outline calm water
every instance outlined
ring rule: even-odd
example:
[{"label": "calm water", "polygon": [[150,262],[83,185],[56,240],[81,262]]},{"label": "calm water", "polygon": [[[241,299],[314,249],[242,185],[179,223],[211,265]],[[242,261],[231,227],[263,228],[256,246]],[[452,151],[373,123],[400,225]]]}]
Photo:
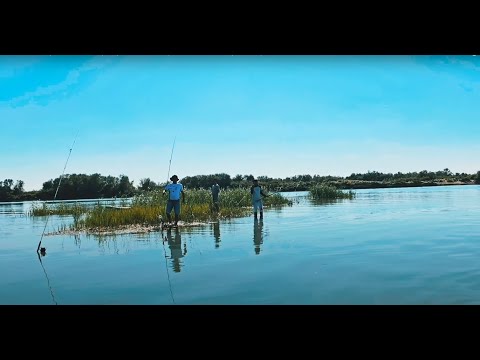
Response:
[{"label": "calm water", "polygon": [[[263,222],[255,222],[252,216],[199,228],[173,230],[162,235],[168,240],[163,243],[161,232],[144,235],[90,236],[45,236],[42,241],[47,250],[46,256],[38,258],[36,249],[45,225],[45,218],[32,218],[25,215],[32,203],[0,203],[0,304],[297,304],[480,304],[480,185],[413,188],[358,190],[356,199],[326,204],[312,204],[302,192],[283,194],[296,200],[292,207],[266,211]],[[56,230],[62,223],[69,224],[71,217],[50,216],[46,232]]]}]

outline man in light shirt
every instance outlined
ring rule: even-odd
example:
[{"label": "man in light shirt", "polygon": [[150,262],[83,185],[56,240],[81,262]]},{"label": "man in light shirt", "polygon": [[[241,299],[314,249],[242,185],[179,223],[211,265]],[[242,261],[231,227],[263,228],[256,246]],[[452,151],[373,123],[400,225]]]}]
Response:
[{"label": "man in light shirt", "polygon": [[182,198],[182,202],[185,203],[185,195],[182,184],[177,182],[179,179],[177,175],[173,175],[170,179],[173,183],[169,184],[165,186],[164,193],[167,191],[169,192],[169,198],[167,202],[166,211],[167,216],[169,224],[171,223],[171,212],[173,208],[175,215],[175,221],[174,225],[178,227],[178,223],[180,214],[180,197]]},{"label": "man in light shirt", "polygon": [[254,214],[254,218],[257,219],[257,213],[259,210],[260,214],[260,219],[263,219],[263,205],[262,196],[266,197],[269,195],[266,195],[263,191],[263,190],[259,184],[257,179],[254,179],[253,182],[251,189],[252,202]]}]

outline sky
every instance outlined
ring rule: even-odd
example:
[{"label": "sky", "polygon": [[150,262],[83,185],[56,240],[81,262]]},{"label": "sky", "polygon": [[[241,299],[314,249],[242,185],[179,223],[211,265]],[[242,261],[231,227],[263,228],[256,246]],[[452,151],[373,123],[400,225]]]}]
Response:
[{"label": "sky", "polygon": [[144,177],[163,183],[173,174],[182,177],[220,173],[286,178],[297,175],[326,175],[343,176],[371,171],[388,172],[438,171],[447,168],[454,172],[473,174],[480,170],[480,56],[366,56],[302,56],[298,55],[280,56],[84,56],[19,56],[1,55],[0,63],[0,179],[24,180],[24,190],[40,190],[44,182],[68,174],[127,175],[136,187]]}]

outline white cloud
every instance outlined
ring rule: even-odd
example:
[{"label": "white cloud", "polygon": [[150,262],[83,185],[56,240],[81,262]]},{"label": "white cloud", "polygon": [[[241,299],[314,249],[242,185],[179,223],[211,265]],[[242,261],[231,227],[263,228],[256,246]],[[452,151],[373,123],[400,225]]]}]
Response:
[{"label": "white cloud", "polygon": [[87,61],[77,68],[72,70],[66,75],[65,79],[57,84],[46,86],[41,86],[34,90],[12,99],[9,101],[9,105],[15,107],[27,103],[36,98],[44,96],[49,96],[65,92],[69,87],[77,83],[81,74],[90,71],[99,70],[110,64],[114,59],[110,56],[105,57],[103,56],[97,56]]}]

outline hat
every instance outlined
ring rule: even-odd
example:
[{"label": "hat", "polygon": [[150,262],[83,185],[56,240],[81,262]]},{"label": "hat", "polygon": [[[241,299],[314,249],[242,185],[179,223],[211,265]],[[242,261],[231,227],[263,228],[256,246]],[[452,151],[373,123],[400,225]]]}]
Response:
[{"label": "hat", "polygon": [[172,180],[176,179],[178,180],[179,179],[177,175],[172,175],[174,176],[170,177],[170,180],[174,181]]}]

